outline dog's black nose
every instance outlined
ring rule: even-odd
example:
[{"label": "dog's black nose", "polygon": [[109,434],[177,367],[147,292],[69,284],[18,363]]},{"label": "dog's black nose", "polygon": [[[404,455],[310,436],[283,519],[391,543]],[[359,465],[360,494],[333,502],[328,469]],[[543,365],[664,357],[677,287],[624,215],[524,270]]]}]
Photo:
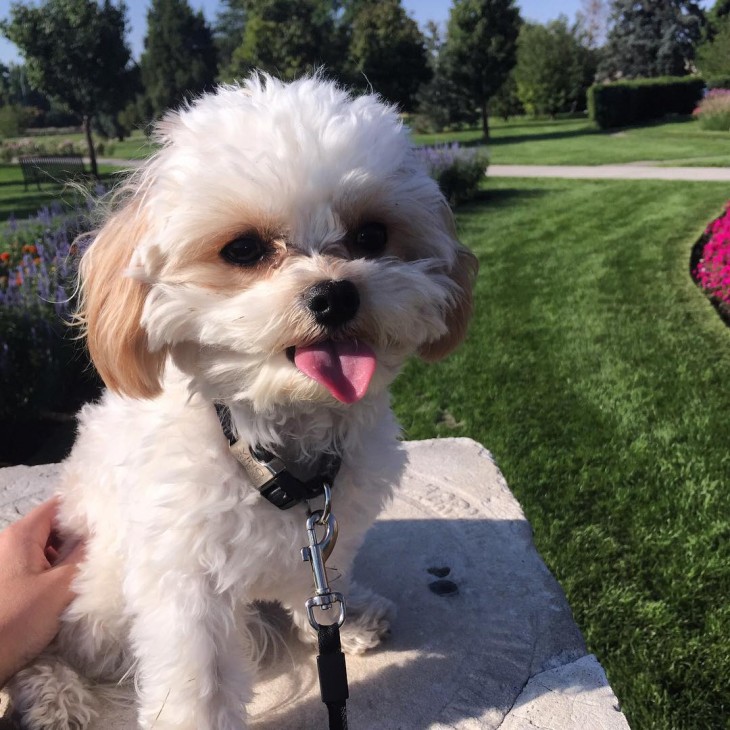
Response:
[{"label": "dog's black nose", "polygon": [[326,326],[334,327],[344,324],[354,317],[359,307],[360,299],[356,286],[350,280],[330,280],[317,283],[310,288],[305,295],[305,299],[307,306],[312,313],[317,323]]}]

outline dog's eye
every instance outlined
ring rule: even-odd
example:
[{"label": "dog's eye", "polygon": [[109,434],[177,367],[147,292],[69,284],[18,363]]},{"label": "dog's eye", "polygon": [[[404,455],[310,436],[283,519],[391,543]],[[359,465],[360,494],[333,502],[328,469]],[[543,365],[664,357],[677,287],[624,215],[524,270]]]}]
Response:
[{"label": "dog's eye", "polygon": [[362,225],[356,230],[354,239],[357,247],[367,256],[374,256],[382,253],[385,248],[387,241],[387,229],[382,223],[370,222]]},{"label": "dog's eye", "polygon": [[263,258],[266,252],[266,247],[264,242],[254,233],[241,236],[228,243],[220,252],[221,257],[230,263],[242,266],[250,266],[255,264]]}]

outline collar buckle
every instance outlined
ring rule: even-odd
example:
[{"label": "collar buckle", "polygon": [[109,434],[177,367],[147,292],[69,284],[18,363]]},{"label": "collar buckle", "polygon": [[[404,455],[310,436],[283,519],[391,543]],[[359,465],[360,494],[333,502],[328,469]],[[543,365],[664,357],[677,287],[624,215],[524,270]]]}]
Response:
[{"label": "collar buckle", "polygon": [[226,407],[216,404],[216,408],[223,429],[228,439],[231,453],[242,467],[253,487],[264,497],[279,509],[286,510],[302,502],[314,499],[325,493],[325,485],[331,485],[340,467],[340,459],[334,456],[326,456],[320,462],[313,476],[295,476],[282,459],[258,446],[252,447],[240,440],[235,440],[230,428],[230,413]]}]

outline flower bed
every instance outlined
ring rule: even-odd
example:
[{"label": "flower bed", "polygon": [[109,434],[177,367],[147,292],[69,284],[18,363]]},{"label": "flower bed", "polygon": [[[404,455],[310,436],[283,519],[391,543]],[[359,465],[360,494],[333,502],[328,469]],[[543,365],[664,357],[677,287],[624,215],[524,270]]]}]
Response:
[{"label": "flower bed", "polygon": [[694,281],[704,290],[716,307],[725,322],[730,326],[730,203],[728,203],[725,212],[709,224],[705,231],[693,249],[691,264],[691,271]]},{"label": "flower bed", "polygon": [[477,148],[463,148],[457,143],[418,148],[417,153],[426,166],[433,178],[438,182],[441,189],[450,204],[454,206],[472,198],[476,195],[480,183],[485,176],[488,164],[488,158],[485,152]]},{"label": "flower bed", "polygon": [[87,208],[64,213],[56,204],[40,211],[34,218],[19,222],[10,219],[0,234],[0,381],[13,386],[4,388],[0,404],[0,419],[28,419],[41,412],[74,410],[88,394],[91,381],[87,373],[88,363],[68,324],[75,290],[76,236],[89,227]]}]

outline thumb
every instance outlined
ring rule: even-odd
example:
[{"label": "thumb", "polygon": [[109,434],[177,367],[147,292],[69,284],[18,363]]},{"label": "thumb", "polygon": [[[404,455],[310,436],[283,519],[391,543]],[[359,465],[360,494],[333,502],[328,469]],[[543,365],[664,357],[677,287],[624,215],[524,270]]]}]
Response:
[{"label": "thumb", "polygon": [[48,590],[48,599],[61,610],[67,606],[76,594],[72,587],[73,580],[77,573],[79,564],[83,559],[85,546],[83,542],[78,542],[68,554],[54,566],[45,572],[44,577]]},{"label": "thumb", "polygon": [[68,553],[54,565],[53,569],[64,566],[78,566],[85,556],[85,543],[81,540],[77,540],[72,546]]}]

